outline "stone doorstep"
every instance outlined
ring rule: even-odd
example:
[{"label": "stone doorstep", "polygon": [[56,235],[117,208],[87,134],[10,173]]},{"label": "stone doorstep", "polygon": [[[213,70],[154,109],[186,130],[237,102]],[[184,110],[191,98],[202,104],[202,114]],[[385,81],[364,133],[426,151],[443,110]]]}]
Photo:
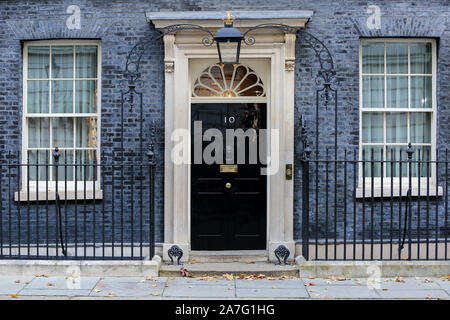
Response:
[{"label": "stone doorstep", "polygon": [[210,276],[227,274],[236,275],[247,274],[245,275],[261,274],[268,276],[280,277],[281,276],[293,276],[298,277],[299,273],[297,265],[276,265],[270,262],[257,262],[253,263],[239,262],[228,262],[226,263],[200,263],[190,264],[186,263],[182,265],[169,265],[165,263],[162,263],[160,271],[160,276],[167,276],[169,277],[180,276],[180,268],[183,267],[188,270],[190,275],[199,276],[206,275]]},{"label": "stone doorstep", "polygon": [[189,255],[189,262],[194,261],[198,263],[218,263],[241,262],[245,263],[258,262],[268,262],[268,252],[265,250],[239,250],[237,251],[191,251]]}]

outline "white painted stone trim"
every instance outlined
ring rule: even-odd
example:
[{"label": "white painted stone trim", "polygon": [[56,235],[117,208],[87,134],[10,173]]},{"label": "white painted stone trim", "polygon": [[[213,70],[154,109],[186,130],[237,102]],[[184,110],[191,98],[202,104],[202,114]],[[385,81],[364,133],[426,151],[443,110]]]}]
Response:
[{"label": "white painted stone trim", "polygon": [[[294,152],[294,76],[293,67],[295,63],[295,35],[285,34],[279,30],[266,29],[260,32],[255,33],[256,43],[251,46],[244,45],[241,50],[241,59],[246,61],[266,59],[270,65],[270,81],[265,81],[269,114],[268,129],[276,128],[280,130],[280,141],[270,141],[271,151],[277,142],[280,150],[278,173],[268,177],[267,251],[269,249],[269,260],[275,260],[274,251],[278,245],[285,245],[291,252],[290,259],[294,258],[295,250],[293,235],[293,180],[285,180],[285,164],[293,164]],[[195,32],[181,32],[174,35],[168,35],[164,37],[166,71],[165,78],[165,162],[164,188],[165,194],[163,260],[168,260],[167,250],[176,243],[184,252],[182,261],[188,261],[190,252],[190,168],[188,164],[174,165],[171,160],[171,152],[174,145],[171,138],[174,128],[190,129],[190,111],[192,79],[190,68],[190,59],[217,59],[216,46],[206,47],[200,43],[205,33]],[[169,20],[159,23],[152,20],[158,28],[168,24],[178,23],[181,21]],[[195,22],[208,26],[204,20]],[[259,24],[253,20],[253,25]]]}]

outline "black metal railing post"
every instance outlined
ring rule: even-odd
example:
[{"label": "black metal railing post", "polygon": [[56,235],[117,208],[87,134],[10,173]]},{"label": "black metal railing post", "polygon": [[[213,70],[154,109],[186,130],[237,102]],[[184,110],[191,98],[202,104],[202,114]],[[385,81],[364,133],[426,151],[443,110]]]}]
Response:
[{"label": "black metal railing post", "polygon": [[[412,218],[411,214],[412,210],[412,159],[414,152],[411,142],[410,142],[406,151],[407,152],[408,164],[408,181],[407,202],[406,207],[407,207],[405,219],[408,219],[408,259],[411,260],[411,251],[412,247],[411,240]],[[406,226],[406,221],[405,224]]]},{"label": "black metal railing post", "polygon": [[309,171],[310,157],[312,150],[305,144],[306,146],[303,151],[302,160],[302,254],[305,259],[309,261],[309,190],[310,186]]},{"label": "black metal railing post", "polygon": [[154,184],[155,186],[154,179],[154,170],[155,166],[154,151],[153,140],[148,147],[147,155],[149,170],[149,226],[150,230],[149,235],[150,235],[149,240],[149,257],[150,261],[154,256],[155,252],[155,230],[154,207]]}]

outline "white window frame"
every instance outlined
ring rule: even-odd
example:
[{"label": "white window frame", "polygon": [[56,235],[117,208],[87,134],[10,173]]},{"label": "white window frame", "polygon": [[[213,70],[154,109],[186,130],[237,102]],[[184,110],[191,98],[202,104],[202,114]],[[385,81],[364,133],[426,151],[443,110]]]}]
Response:
[{"label": "white window frame", "polygon": [[[387,145],[396,145],[395,143],[387,143],[385,133],[383,143],[375,143],[371,144],[362,142],[363,125],[362,118],[363,112],[380,112],[384,114],[384,134],[386,129],[386,112],[406,112],[408,115],[408,143],[409,141],[409,115],[413,112],[424,112],[431,113],[431,144],[430,160],[435,162],[436,156],[436,128],[437,106],[436,81],[437,75],[437,51],[435,39],[427,38],[366,38],[360,40],[359,45],[359,161],[363,161],[363,146],[378,145],[383,148]],[[403,75],[408,76],[408,108],[385,108],[367,108],[363,108],[363,76],[370,75],[377,75],[385,77],[385,82],[384,99],[385,105],[387,100],[386,77],[391,74],[386,73],[386,47],[385,45],[384,64],[384,72],[379,74],[363,73],[363,66],[362,45],[367,42],[396,43],[431,43],[432,51],[432,108],[409,108],[411,103],[411,76],[420,76],[423,74],[411,74],[410,65],[410,50],[408,45],[408,73]],[[409,188],[409,177],[394,177],[391,185],[391,177],[386,177],[383,171],[382,177],[365,177],[365,184],[363,193],[363,185],[362,162],[359,166],[358,185],[356,192],[356,198],[369,197],[390,197],[393,190],[393,196],[405,196]],[[419,195],[418,187],[420,178],[420,196],[427,196],[427,177],[411,177],[411,192],[413,196]],[[429,195],[442,195],[442,187],[436,187],[436,172],[434,163],[430,163],[430,168]],[[381,193],[381,179],[383,179],[383,196]],[[384,169],[385,171],[390,164],[385,162]],[[374,184],[374,193],[372,196],[372,179]],[[401,159],[407,161],[406,153]],[[398,143],[397,145],[404,145],[404,143]],[[415,145],[420,145],[422,144],[413,144],[413,150]],[[383,161],[386,156],[384,151]]]},{"label": "white window frame", "polygon": [[[22,164],[27,164],[28,136],[28,132],[27,119],[33,117],[42,117],[46,118],[63,117],[79,118],[90,117],[95,117],[97,120],[97,131],[96,162],[100,164],[101,128],[101,65],[102,49],[100,40],[45,40],[41,41],[29,41],[24,43],[23,52],[23,101],[22,124]],[[73,112],[69,113],[28,114],[28,98],[27,94],[28,88],[28,48],[35,46],[80,46],[83,45],[97,46],[97,76],[95,80],[97,81],[97,113],[85,113],[81,114]],[[82,177],[78,177],[77,185],[75,188],[75,181],[67,181],[67,190],[65,190],[66,185],[64,180],[59,179],[58,188],[61,199],[81,199],[94,197],[93,190],[96,189],[95,196],[96,199],[101,199],[102,195],[100,188],[100,165],[97,168],[97,178],[95,182],[91,181],[84,181]],[[39,190],[39,199],[45,200],[47,196],[47,190],[49,200],[54,199],[54,192],[56,188],[56,181],[30,181],[28,186],[27,171],[27,167],[23,165],[22,172],[22,187],[20,193],[15,195],[16,200],[32,200],[36,199],[36,189]],[[48,80],[52,80],[51,67],[51,55],[50,57],[49,76]],[[74,65],[74,75],[70,80],[75,79],[75,62]],[[51,106],[51,89],[49,95],[49,102]],[[65,152],[62,147],[60,153]],[[58,80],[64,80],[64,78],[58,78]],[[50,153],[48,162],[52,156]],[[59,164],[64,165],[64,161]],[[33,163],[28,165],[32,167]],[[77,189],[77,195],[74,194]],[[85,78],[92,80],[93,78]],[[76,149],[84,149],[72,147]],[[73,99],[76,99],[74,94]]]}]

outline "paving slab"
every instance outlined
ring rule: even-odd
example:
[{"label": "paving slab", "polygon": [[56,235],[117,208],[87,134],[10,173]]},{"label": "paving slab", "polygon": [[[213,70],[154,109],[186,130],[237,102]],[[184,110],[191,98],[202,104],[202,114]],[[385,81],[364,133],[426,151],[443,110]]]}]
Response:
[{"label": "paving slab", "polygon": [[331,286],[313,286],[307,287],[308,292],[311,298],[318,299],[339,299],[343,298],[354,299],[373,299],[380,298],[376,291],[370,289],[365,286],[342,286],[344,285],[335,286],[329,285]]},{"label": "paving slab", "polygon": [[92,291],[90,296],[95,297],[107,297],[112,296],[123,297],[132,296],[136,297],[151,296],[161,296],[165,287],[165,282],[147,281],[141,279],[140,281],[114,281],[117,279],[110,279],[108,280],[104,279],[98,283]]},{"label": "paving slab", "polygon": [[328,278],[301,278],[305,285],[306,284],[312,283],[316,286],[355,286],[366,285],[367,283],[367,279],[360,278],[356,278],[341,280],[335,280]]},{"label": "paving slab", "polygon": [[253,288],[257,289],[261,288],[270,289],[303,289],[304,285],[302,280],[300,279],[269,280],[267,279],[250,280],[244,279],[236,279],[236,289],[246,288],[253,289]]},{"label": "paving slab", "polygon": [[100,279],[100,277],[37,277],[27,285],[26,285],[24,289],[29,289],[52,290],[67,290],[65,289],[74,290],[92,290],[92,289]]},{"label": "paving slab", "polygon": [[449,295],[450,293],[450,280],[443,279],[445,280],[439,279],[441,280],[436,280],[436,282],[439,286],[441,288],[447,292]]},{"label": "paving slab", "polygon": [[382,278],[374,283],[378,285],[383,289],[384,288],[394,290],[392,289],[399,290],[416,290],[437,289],[442,289],[437,282],[441,280],[434,278],[401,278],[395,279],[397,278]]},{"label": "paving slab", "polygon": [[31,282],[34,278],[34,276],[0,276],[0,294],[15,294],[23,288],[26,284],[26,282],[30,281]]},{"label": "paving slab", "polygon": [[309,298],[308,292],[305,289],[301,288],[277,289],[279,288],[260,288],[256,289],[252,288],[253,289],[247,288],[236,288],[236,296],[240,298],[242,297],[251,298],[305,298]]},{"label": "paving slab", "polygon": [[450,299],[450,295],[446,291],[442,290],[423,290],[411,289],[401,290],[395,289],[393,290],[377,290],[381,298],[390,299]]},{"label": "paving slab", "polygon": [[144,277],[104,277],[100,278],[101,283],[102,282],[114,283],[127,282],[134,282],[139,283],[144,280],[150,282],[165,282],[169,279],[166,277],[152,277],[153,280],[145,280],[148,278]]},{"label": "paving slab", "polygon": [[22,289],[18,294],[19,298],[22,296],[61,296],[65,297],[80,296],[88,296],[91,290],[81,289],[27,289]]},{"label": "paving slab", "polygon": [[235,297],[234,281],[232,284],[226,286],[224,285],[169,285],[164,291],[163,296],[168,297],[177,297],[208,298],[218,298]]},{"label": "paving slab", "polygon": [[202,280],[199,278],[179,277],[175,277],[177,278],[169,278],[168,283],[168,285],[215,285],[234,286],[234,280],[220,279],[211,278],[211,280]]},{"label": "paving slab", "polygon": [[68,300],[72,298],[69,296],[42,296],[44,295],[35,296],[31,295],[31,296],[26,295],[22,295],[15,297],[14,298],[9,295],[0,295],[0,300],[47,300]]}]

